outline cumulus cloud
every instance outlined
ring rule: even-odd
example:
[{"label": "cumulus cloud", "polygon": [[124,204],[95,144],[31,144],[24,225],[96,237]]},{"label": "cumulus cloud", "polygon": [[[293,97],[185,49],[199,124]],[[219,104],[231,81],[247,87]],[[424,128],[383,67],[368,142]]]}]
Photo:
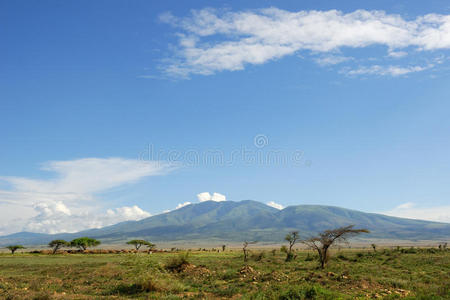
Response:
[{"label": "cumulus cloud", "polygon": [[423,207],[419,207],[414,203],[409,202],[402,204],[389,211],[383,212],[383,214],[393,216],[406,218],[426,220],[433,221],[450,223],[450,206]]},{"label": "cumulus cloud", "polygon": [[226,201],[226,196],[219,193],[213,193],[213,195],[212,195],[208,192],[202,192],[204,193],[199,193],[197,196],[199,202],[209,201],[213,201],[218,202]]},{"label": "cumulus cloud", "polygon": [[265,204],[267,205],[274,208],[281,210],[285,207],[284,206],[273,201],[271,201]]},{"label": "cumulus cloud", "polygon": [[219,202],[226,201],[226,196],[219,193],[214,192],[211,198],[212,202],[213,201]]},{"label": "cumulus cloud", "polygon": [[[174,76],[187,77],[192,74],[210,75],[225,70],[231,71],[242,70],[247,65],[258,65],[306,50],[313,55],[323,53],[334,53],[346,48],[363,48],[376,45],[384,46],[392,57],[403,57],[410,51],[421,52],[446,49],[450,49],[450,15],[430,14],[419,16],[414,19],[408,19],[396,14],[389,14],[383,11],[372,11],[362,10],[346,13],[337,10],[321,11],[303,11],[293,12],[276,8],[232,12],[231,11],[208,9],[194,10],[189,17],[179,18],[167,12],[160,16],[160,20],[177,28],[178,46],[174,57],[163,67],[166,73]],[[338,62],[328,59],[329,63]],[[382,73],[391,74],[397,71]],[[326,59],[322,62],[327,63]]]},{"label": "cumulus cloud", "polygon": [[210,193],[208,192],[204,192],[197,194],[197,197],[199,202],[210,201],[212,197]]},{"label": "cumulus cloud", "polygon": [[73,212],[61,202],[54,203],[39,203],[34,206],[38,214],[27,221],[23,228],[24,231],[49,233],[51,234],[63,232],[75,232],[83,230],[102,227],[115,224],[120,222],[132,220],[139,220],[151,216],[150,214],[137,206],[127,207],[122,207],[108,210],[102,213],[89,211]]},{"label": "cumulus cloud", "polygon": [[[52,172],[56,175],[48,179],[37,179],[6,176],[0,177],[0,182],[7,185],[10,189],[0,189],[0,216],[4,221],[0,226],[0,230],[3,234],[23,230],[30,230],[38,232],[54,232],[59,225],[61,225],[60,232],[78,230],[102,226],[107,224],[149,216],[138,207],[128,207],[118,208],[102,213],[98,211],[96,195],[107,191],[113,188],[136,182],[144,177],[165,174],[174,168],[172,164],[156,161],[142,161],[119,158],[85,158],[68,161],[53,161],[43,164],[41,170]],[[80,219],[80,222],[73,222],[73,226],[68,223],[75,219]],[[86,218],[85,222],[81,222],[81,218]],[[98,213],[99,217],[91,217]]]}]

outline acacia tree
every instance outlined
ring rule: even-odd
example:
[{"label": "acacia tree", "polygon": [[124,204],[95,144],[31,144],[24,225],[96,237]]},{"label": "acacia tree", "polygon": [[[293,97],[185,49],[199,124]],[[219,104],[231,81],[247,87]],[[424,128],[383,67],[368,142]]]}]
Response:
[{"label": "acacia tree", "polygon": [[53,248],[53,254],[55,254],[61,247],[65,246],[69,246],[70,244],[70,243],[64,240],[53,240],[47,245],[52,248]]},{"label": "acacia tree", "polygon": [[12,245],[5,247],[10,250],[12,254],[14,254],[16,250],[20,249],[24,249],[26,248],[21,245]]},{"label": "acacia tree", "polygon": [[298,231],[293,231],[291,232],[285,236],[285,240],[288,241],[289,245],[289,247],[286,252],[287,256],[286,258],[286,262],[291,261],[294,257],[294,255],[292,253],[292,249],[295,244],[299,239],[300,238],[299,233]]},{"label": "acacia tree", "polygon": [[353,229],[354,225],[348,225],[350,226],[341,227],[336,229],[330,230],[326,230],[314,237],[301,241],[303,243],[312,249],[317,251],[319,258],[320,267],[323,269],[328,260],[329,256],[328,249],[334,244],[340,242],[345,242],[349,238],[353,236],[357,235],[361,233],[369,233],[368,229]]},{"label": "acacia tree", "polygon": [[80,250],[85,251],[88,247],[92,247],[97,246],[101,244],[101,242],[95,239],[87,237],[83,237],[72,240],[70,243],[70,246],[74,247],[78,247]]},{"label": "acacia tree", "polygon": [[128,241],[126,244],[130,245],[134,245],[136,250],[138,250],[142,247],[140,246],[148,246],[153,245],[153,246],[155,245],[150,242],[145,240],[130,240],[132,241]]},{"label": "acacia tree", "polygon": [[247,249],[248,245],[252,244],[256,244],[258,242],[256,241],[244,241],[243,246],[244,258],[244,262],[246,262],[248,260],[249,250]]}]

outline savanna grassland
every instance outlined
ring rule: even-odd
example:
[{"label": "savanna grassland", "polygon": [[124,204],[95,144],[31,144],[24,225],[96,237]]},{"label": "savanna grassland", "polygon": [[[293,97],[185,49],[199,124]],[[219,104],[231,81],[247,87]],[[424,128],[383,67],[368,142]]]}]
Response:
[{"label": "savanna grassland", "polygon": [[450,299],[450,250],[406,248],[405,249],[349,250],[334,251],[327,267],[323,270],[319,269],[314,252],[299,249],[293,262],[284,262],[285,254],[277,250],[252,251],[248,261],[244,264],[242,252],[237,250],[221,252],[200,251],[115,254],[34,254],[28,253],[0,254],[0,299],[210,299],[365,299],[370,298],[401,299]]}]

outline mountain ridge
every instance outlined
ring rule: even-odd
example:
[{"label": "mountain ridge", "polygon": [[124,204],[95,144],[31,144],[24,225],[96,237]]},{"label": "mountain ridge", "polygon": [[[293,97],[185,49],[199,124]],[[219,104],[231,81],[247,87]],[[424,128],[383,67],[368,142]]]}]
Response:
[{"label": "mountain ridge", "polygon": [[366,238],[406,240],[450,239],[450,224],[428,221],[393,217],[375,213],[368,213],[334,206],[314,205],[305,205],[289,206],[281,210],[269,206],[263,203],[252,200],[244,200],[239,202],[229,201],[217,202],[209,201],[193,204],[165,213],[153,216],[137,221],[127,221],[96,229],[91,229],[73,233],[49,234],[22,232],[0,237],[0,245],[15,243],[31,245],[36,244],[45,244],[54,239],[71,239],[82,236],[88,236],[100,239],[107,243],[114,243],[133,238],[145,238],[153,241],[214,240],[232,241],[255,240],[270,242],[280,242],[289,230],[298,230],[304,236],[311,235],[323,230],[352,224],[358,227],[367,228],[372,232]]}]

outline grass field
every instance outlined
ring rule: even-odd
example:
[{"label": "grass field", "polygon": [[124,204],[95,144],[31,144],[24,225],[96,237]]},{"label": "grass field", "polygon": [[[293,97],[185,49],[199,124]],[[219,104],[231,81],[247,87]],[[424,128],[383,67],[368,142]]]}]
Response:
[{"label": "grass field", "polygon": [[[239,250],[220,252],[191,251],[183,253],[123,254],[59,254],[53,255],[20,253],[14,255],[0,254],[0,299],[180,299],[184,298],[209,299],[357,299],[375,298],[398,299],[450,299],[450,251],[442,251],[435,249],[407,249],[401,250],[381,249],[376,252],[365,250],[335,250],[329,263],[325,270],[318,269],[314,254],[310,251],[301,250],[296,252],[297,256],[295,260],[288,263],[284,262],[285,255],[278,250],[253,251],[248,262],[244,264],[242,254]],[[182,264],[187,254],[187,263]]]}]

